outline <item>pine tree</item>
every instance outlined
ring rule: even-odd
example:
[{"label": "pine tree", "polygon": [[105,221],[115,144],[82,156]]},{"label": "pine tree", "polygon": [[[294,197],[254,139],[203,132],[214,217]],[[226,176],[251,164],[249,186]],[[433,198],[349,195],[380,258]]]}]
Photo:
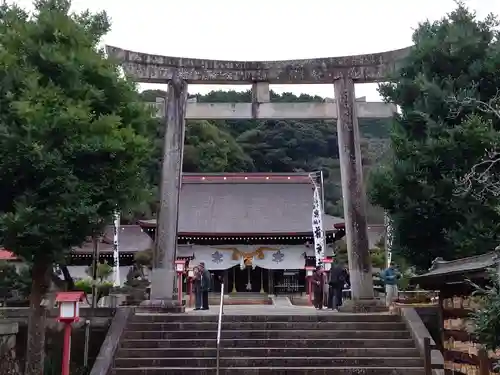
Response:
[{"label": "pine tree", "polygon": [[491,16],[481,21],[461,3],[458,8],[440,21],[422,23],[413,35],[414,47],[406,61],[389,83],[381,85],[380,91],[384,99],[399,106],[401,112],[395,118],[391,132],[392,159],[372,174],[370,197],[372,202],[389,211],[394,227],[393,251],[402,255],[420,269],[426,269],[436,257],[451,259],[492,250],[500,240],[500,218],[494,204],[487,199],[481,202],[469,195],[457,194],[457,182],[484,156],[485,150],[496,149],[499,144],[500,120],[475,105],[463,105],[465,97],[487,102],[496,97],[500,81],[500,47],[496,19]]},{"label": "pine tree", "polygon": [[99,39],[109,30],[109,21],[104,13],[70,14],[71,1],[66,0],[36,0],[34,14],[29,14],[17,6],[4,3],[0,6],[0,158],[0,244],[33,266],[28,331],[27,359],[25,369],[25,375],[40,375],[43,371],[45,328],[45,313],[42,302],[49,283],[53,264],[66,255],[72,247],[80,245],[110,220],[114,210],[118,207],[125,210],[143,195],[145,177],[144,164],[150,160],[149,154],[151,147],[143,127],[150,114],[140,102],[134,84],[121,77],[118,67],[98,50]]}]

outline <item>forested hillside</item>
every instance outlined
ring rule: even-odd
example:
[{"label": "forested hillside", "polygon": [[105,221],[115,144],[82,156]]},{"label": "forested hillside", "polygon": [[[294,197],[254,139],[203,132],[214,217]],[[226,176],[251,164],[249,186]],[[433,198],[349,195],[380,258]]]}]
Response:
[{"label": "forested hillside", "polygon": [[[279,120],[275,121],[247,120],[229,121],[225,120],[209,121],[188,121],[186,129],[186,142],[183,168],[185,172],[270,172],[323,171],[325,178],[325,206],[328,213],[338,216],[343,216],[337,138],[335,121],[322,121],[318,120],[302,121]],[[362,145],[365,173],[369,173],[370,166],[374,164],[383,156],[387,137],[389,120],[371,119],[360,119],[360,125],[363,141]],[[251,92],[213,91],[206,95],[195,95],[198,102],[251,102]],[[322,97],[305,95],[296,96],[291,93],[277,94],[271,91],[271,102],[297,102],[324,101]],[[158,181],[163,129],[160,120],[156,120],[154,132],[157,146],[157,163],[151,169],[151,177],[156,185]],[[147,90],[142,92],[142,97],[145,102],[155,102],[157,97],[165,97],[165,92],[158,90]],[[369,223],[379,223],[383,221],[381,210],[369,206]]]}]

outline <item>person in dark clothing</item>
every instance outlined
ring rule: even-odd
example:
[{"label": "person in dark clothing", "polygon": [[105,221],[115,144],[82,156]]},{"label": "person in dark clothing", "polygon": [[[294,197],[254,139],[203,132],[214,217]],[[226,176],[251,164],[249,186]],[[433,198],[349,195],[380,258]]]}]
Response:
[{"label": "person in dark clothing", "polygon": [[329,283],[329,307],[334,311],[338,311],[338,307],[342,305],[342,293],[343,289],[348,277],[348,274],[346,270],[342,265],[338,263],[333,263],[330,272]]},{"label": "person in dark clothing", "polygon": [[195,296],[195,310],[200,310],[202,307],[202,300],[201,281],[201,277],[202,275],[201,271],[199,267],[195,267],[194,270],[193,289]]},{"label": "person in dark clothing", "polygon": [[201,310],[209,310],[208,295],[210,288],[211,278],[210,273],[205,267],[205,263],[201,262],[199,268],[200,266],[201,278],[201,284],[201,295],[202,297]]},{"label": "person in dark clothing", "polygon": [[312,282],[314,303],[314,307],[319,310],[322,309],[323,305],[324,283],[324,280],[323,271],[321,267],[317,267],[312,277]]}]

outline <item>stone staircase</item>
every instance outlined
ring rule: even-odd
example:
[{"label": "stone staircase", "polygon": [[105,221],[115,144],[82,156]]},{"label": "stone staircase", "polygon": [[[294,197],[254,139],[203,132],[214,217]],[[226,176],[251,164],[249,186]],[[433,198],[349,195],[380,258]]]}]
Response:
[{"label": "stone staircase", "polygon": [[[345,375],[424,375],[423,363],[409,332],[399,316],[380,314],[330,314],[320,315],[267,315],[251,316],[235,315],[223,317],[223,324],[220,357],[220,375],[232,375],[300,375],[332,374]],[[216,351],[217,315],[158,315],[134,315],[128,324],[115,358],[112,375],[161,375],[216,374]]]}]

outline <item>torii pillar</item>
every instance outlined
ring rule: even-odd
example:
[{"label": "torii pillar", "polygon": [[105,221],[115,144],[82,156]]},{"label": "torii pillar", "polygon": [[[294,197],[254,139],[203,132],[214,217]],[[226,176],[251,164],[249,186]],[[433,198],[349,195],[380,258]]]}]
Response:
[{"label": "torii pillar", "polygon": [[168,83],[167,97],[165,105],[165,130],[160,187],[160,200],[155,239],[155,245],[153,253],[153,265],[151,281],[151,297],[149,301],[144,301],[142,305],[147,307],[169,312],[184,312],[184,307],[179,305],[178,300],[173,298],[176,274],[175,263],[177,248],[178,219],[179,215],[179,201],[182,178],[182,171],[185,130],[185,122],[188,93],[188,83],[175,75]]},{"label": "torii pillar", "polygon": [[363,173],[360,140],[360,134],[356,109],[354,81],[346,74],[334,82],[335,96],[338,114],[337,127],[344,213],[352,300],[345,304],[344,309],[348,311],[357,312],[371,311],[379,307],[380,302],[374,299],[373,280],[368,238],[368,231],[366,215],[366,196],[363,181]]}]

